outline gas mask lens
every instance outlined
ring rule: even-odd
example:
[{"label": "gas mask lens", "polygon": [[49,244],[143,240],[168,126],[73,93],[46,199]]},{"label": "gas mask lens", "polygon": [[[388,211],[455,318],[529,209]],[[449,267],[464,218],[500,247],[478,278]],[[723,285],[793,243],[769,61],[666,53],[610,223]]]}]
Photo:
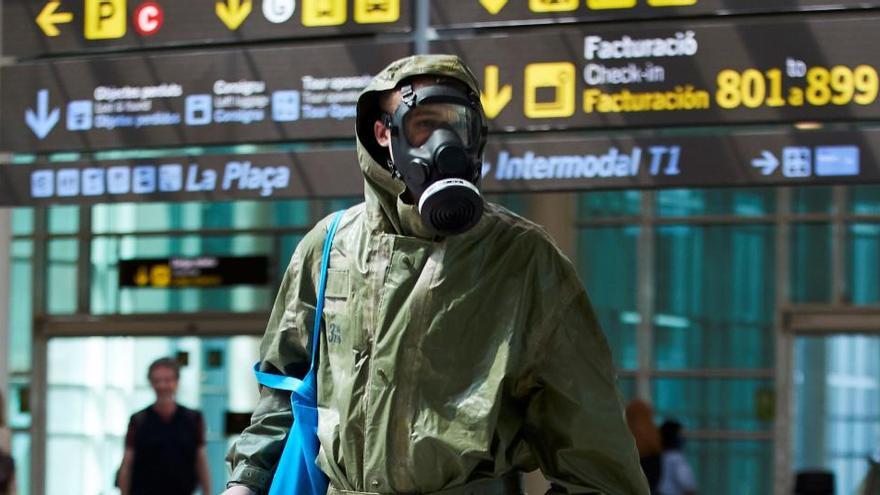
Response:
[{"label": "gas mask lens", "polygon": [[469,147],[471,143],[471,137],[476,121],[476,117],[471,109],[461,105],[445,103],[429,103],[419,105],[413,108],[404,117],[404,132],[411,147],[422,147],[436,130],[445,129],[454,132],[459,138],[465,147]]}]

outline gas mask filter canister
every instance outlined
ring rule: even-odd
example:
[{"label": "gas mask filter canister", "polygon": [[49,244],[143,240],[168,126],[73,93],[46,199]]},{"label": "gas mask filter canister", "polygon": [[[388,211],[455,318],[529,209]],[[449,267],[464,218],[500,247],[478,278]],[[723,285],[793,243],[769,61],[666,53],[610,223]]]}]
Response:
[{"label": "gas mask filter canister", "polygon": [[416,89],[408,85],[400,87],[401,101],[395,113],[383,117],[385,125],[391,129],[391,148],[393,160],[388,162],[392,173],[403,181],[417,206],[422,222],[439,235],[452,235],[462,233],[475,226],[483,214],[483,198],[478,187],[482,166],[482,155],[487,133],[479,100],[479,96],[450,85],[439,84]]}]

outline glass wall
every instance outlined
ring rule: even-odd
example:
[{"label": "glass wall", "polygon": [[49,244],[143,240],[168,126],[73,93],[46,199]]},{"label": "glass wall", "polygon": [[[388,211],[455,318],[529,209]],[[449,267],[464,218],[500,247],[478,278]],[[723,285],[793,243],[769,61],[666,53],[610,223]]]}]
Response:
[{"label": "glass wall", "polygon": [[794,412],[794,463],[796,469],[827,469],[835,474],[836,494],[852,494],[868,473],[868,459],[880,454],[880,336],[841,335],[824,337],[800,337],[795,341]]},{"label": "glass wall", "polygon": [[259,395],[250,370],[259,357],[259,337],[211,338],[87,338],[54,338],[49,343],[48,366],[48,398],[47,493],[74,495],[114,493],[115,476],[121,463],[130,415],[153,404],[155,397],[147,379],[147,370],[152,360],[170,356],[182,364],[177,400],[184,406],[202,411],[206,428],[206,446],[214,491],[219,492],[226,482],[224,458],[229,442],[234,438],[226,429],[226,413],[252,413]]},{"label": "glass wall", "polygon": [[[29,479],[31,436],[32,337],[34,316],[111,316],[118,315],[217,312],[268,312],[287,262],[305,231],[324,215],[357,202],[351,198],[331,201],[246,201],[219,203],[140,203],[14,210],[11,278],[10,349],[4,350],[10,362],[11,394],[8,404],[21,495],[30,494]],[[123,439],[130,414],[150,404],[153,396],[144,376],[150,360],[163,355],[187,357],[181,378],[180,403],[204,411],[207,429],[207,448],[215,489],[225,485],[226,413],[249,413],[257,396],[250,368],[258,358],[257,337],[199,338],[178,337],[147,338],[113,337],[60,338],[48,341],[48,372],[46,493],[84,494],[111,493],[122,454]],[[119,263],[123,260],[176,257],[257,255],[271,259],[270,281],[266,285],[192,289],[162,289],[119,287]],[[241,334],[258,334],[262,328],[242,328]],[[115,330],[105,325],[95,332],[113,334]],[[45,272],[34,273],[42,255]]]},{"label": "glass wall", "polygon": [[[696,470],[703,494],[769,493],[773,475],[774,317],[782,296],[794,303],[880,304],[880,187],[837,188],[634,191],[577,194],[577,251],[574,259],[607,336],[620,372],[620,390],[626,401],[641,394],[654,403],[657,422],[673,417],[684,424],[690,438],[686,453]],[[318,219],[357,200],[158,204],[146,203],[14,210],[9,364],[13,391],[8,401],[22,493],[27,495],[32,362],[31,335],[34,314],[50,316],[85,315],[116,317],[164,313],[267,313],[290,255],[306,230]],[[205,410],[210,451],[216,487],[222,485],[225,411],[249,411],[251,399],[233,392],[251,382],[230,370],[254,358],[253,340],[173,338],[92,337],[51,340],[49,349],[48,494],[64,479],[74,480],[82,494],[109,491],[120,457],[127,417],[152,399],[143,374],[148,361],[160,355],[185,353],[189,360],[181,387],[181,403]],[[205,255],[266,256],[273,260],[270,283],[265,286],[165,290],[119,287],[119,265],[121,260]],[[506,195],[492,198],[522,215],[539,196]],[[34,263],[45,258],[45,273],[34,275]],[[74,465],[63,462],[73,452],[84,452]],[[223,356],[221,369],[212,364],[217,355]]]},{"label": "glass wall", "polygon": [[[686,453],[697,474],[701,494],[772,493],[775,343],[775,317],[778,301],[785,296],[791,303],[829,303],[836,301],[875,305],[880,300],[880,220],[868,218],[880,214],[880,187],[849,188],[727,189],[601,192],[578,194],[578,266],[610,343],[622,376],[621,391],[627,401],[649,390],[658,423],[671,417],[683,423],[690,439]],[[835,270],[843,270],[843,294],[835,286]],[[868,347],[853,350],[866,359],[877,360]],[[844,231],[842,251],[834,243],[838,231]],[[777,245],[783,238],[788,245]]]},{"label": "glass wall", "polygon": [[20,493],[24,495],[30,492],[29,487],[30,429],[31,425],[30,404],[30,379],[32,348],[31,344],[32,322],[32,278],[34,243],[32,236],[34,231],[34,208],[18,208],[12,210],[12,233],[10,277],[10,299],[8,319],[9,331],[9,349],[1,350],[4,354],[0,359],[7,359],[10,379],[9,390],[10,395],[6,403],[9,425],[12,430],[12,454],[16,462],[18,488]]}]

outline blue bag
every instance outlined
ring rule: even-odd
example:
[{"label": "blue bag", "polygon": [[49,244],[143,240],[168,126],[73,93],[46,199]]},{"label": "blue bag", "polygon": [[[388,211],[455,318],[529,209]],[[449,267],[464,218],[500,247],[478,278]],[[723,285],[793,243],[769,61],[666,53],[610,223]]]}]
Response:
[{"label": "blue bag", "polygon": [[311,355],[311,366],[306,376],[301,380],[291,377],[262,372],[258,363],[253,367],[257,380],[261,385],[275,389],[291,391],[291,403],[294,420],[267,495],[326,495],[329,483],[327,476],[321,471],[316,462],[320,446],[318,436],[317,384],[315,364],[318,353],[327,272],[331,246],[343,212],[341,211],[334,216],[328,230],[323,247],[320,281],[318,288],[316,311],[313,333]]}]

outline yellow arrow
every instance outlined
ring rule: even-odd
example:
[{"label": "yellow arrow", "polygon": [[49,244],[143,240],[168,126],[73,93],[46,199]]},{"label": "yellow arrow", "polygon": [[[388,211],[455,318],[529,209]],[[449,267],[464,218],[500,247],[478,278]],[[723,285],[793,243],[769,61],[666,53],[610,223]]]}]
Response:
[{"label": "yellow arrow", "polygon": [[490,14],[495,15],[499,13],[505,6],[508,2],[508,0],[479,0],[479,2]]},{"label": "yellow arrow", "polygon": [[215,6],[216,14],[225,25],[231,30],[237,30],[244,21],[250,14],[252,10],[252,0],[227,0],[228,4],[222,1],[218,1]]},{"label": "yellow arrow", "polygon": [[61,1],[49,1],[44,7],[36,19],[38,25],[47,36],[52,37],[58,36],[61,32],[57,29],[56,24],[69,23],[73,21],[73,13],[67,12],[56,12],[61,5]]},{"label": "yellow arrow", "polygon": [[481,99],[486,117],[493,120],[506,106],[510,101],[512,97],[512,85],[506,85],[499,88],[499,66],[490,65],[485,67],[485,83],[484,81],[485,92],[481,92]]}]

